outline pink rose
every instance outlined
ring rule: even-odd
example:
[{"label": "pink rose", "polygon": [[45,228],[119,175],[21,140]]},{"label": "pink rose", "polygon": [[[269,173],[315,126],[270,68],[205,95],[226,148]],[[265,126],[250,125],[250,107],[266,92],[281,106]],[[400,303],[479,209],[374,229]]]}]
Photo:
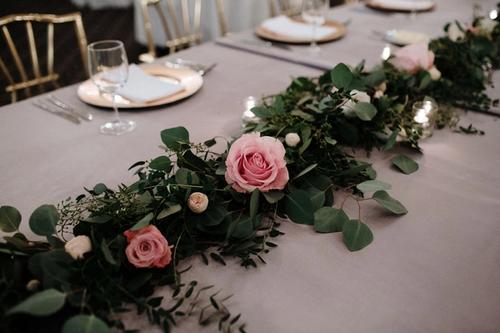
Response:
[{"label": "pink rose", "polygon": [[126,230],[124,234],[128,241],[128,245],[125,251],[128,261],[137,268],[149,268],[153,267],[162,268],[168,265],[171,261],[171,249],[169,246],[167,241],[158,229],[152,225],[148,226],[136,231]]},{"label": "pink rose", "polygon": [[277,139],[268,136],[260,137],[260,133],[252,133],[243,135],[233,143],[228,153],[226,164],[227,170],[225,174],[226,181],[238,192],[251,192],[257,189],[263,192],[271,190],[276,190],[283,189],[288,182],[289,176],[286,166],[285,155],[285,149],[282,143]]},{"label": "pink rose", "polygon": [[390,60],[390,63],[398,69],[402,71],[407,72],[413,74],[417,72],[422,69],[427,71],[433,67],[434,57],[435,57],[433,52],[428,50],[428,45],[425,43],[414,43],[416,44],[411,44],[400,49],[395,52],[395,57]]}]

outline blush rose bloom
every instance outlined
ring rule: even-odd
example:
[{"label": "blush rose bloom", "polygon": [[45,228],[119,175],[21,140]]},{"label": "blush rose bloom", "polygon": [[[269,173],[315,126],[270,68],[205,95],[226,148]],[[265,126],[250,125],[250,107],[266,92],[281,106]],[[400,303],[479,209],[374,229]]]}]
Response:
[{"label": "blush rose bloom", "polygon": [[395,52],[395,57],[389,60],[391,64],[397,68],[397,69],[407,73],[414,74],[420,70],[430,70],[433,66],[435,56],[433,52],[428,49],[428,45],[425,43],[414,43],[416,44],[411,44],[400,49]]},{"label": "blush rose bloom", "polygon": [[233,143],[228,153],[226,164],[227,169],[225,175],[226,180],[237,192],[251,192],[257,189],[264,192],[283,189],[287,183],[289,178],[289,174],[286,167],[285,154],[285,149],[281,141],[269,136],[260,137],[260,133],[251,133],[243,135]]},{"label": "blush rose bloom", "polygon": [[151,267],[163,268],[171,262],[171,248],[165,238],[155,226],[150,225],[136,231],[128,230],[123,233],[127,239],[128,245],[125,250],[128,261],[137,268],[153,268]]}]

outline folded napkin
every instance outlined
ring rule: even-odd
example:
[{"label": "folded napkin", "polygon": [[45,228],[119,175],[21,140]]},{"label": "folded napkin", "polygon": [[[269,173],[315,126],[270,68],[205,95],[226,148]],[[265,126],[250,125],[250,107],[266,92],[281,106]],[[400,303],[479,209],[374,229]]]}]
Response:
[{"label": "folded napkin", "polygon": [[434,5],[434,1],[426,0],[372,0],[371,3],[384,7],[392,9],[407,10],[425,10],[429,9]]},{"label": "folded napkin", "polygon": [[152,101],[172,95],[183,90],[184,88],[181,84],[177,83],[166,82],[147,74],[135,64],[129,65],[129,74],[127,82],[124,87],[118,90],[117,94],[134,102],[143,103]]},{"label": "folded napkin", "polygon": [[[277,34],[293,38],[302,39],[312,39],[313,33],[313,29],[312,25],[295,21],[287,17],[282,15],[267,20],[263,22],[261,26],[267,30]],[[321,39],[331,34],[335,33],[337,29],[333,27],[321,26],[316,29],[315,35],[317,40]]]}]

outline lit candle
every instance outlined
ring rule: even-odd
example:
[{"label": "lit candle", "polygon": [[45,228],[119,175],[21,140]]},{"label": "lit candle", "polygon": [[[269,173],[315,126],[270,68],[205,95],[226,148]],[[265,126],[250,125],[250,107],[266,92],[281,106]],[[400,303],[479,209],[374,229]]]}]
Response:
[{"label": "lit candle", "polygon": [[428,137],[432,135],[433,125],[433,121],[436,111],[437,113],[438,106],[434,102],[427,100],[423,101],[415,102],[413,105],[414,121],[419,124],[420,124],[423,130],[422,138]]},{"label": "lit candle", "polygon": [[256,98],[252,96],[248,96],[243,100],[243,104],[244,110],[242,119],[243,123],[244,124],[251,123],[255,123],[259,121],[259,118],[250,110],[253,108],[257,105],[257,100]]}]

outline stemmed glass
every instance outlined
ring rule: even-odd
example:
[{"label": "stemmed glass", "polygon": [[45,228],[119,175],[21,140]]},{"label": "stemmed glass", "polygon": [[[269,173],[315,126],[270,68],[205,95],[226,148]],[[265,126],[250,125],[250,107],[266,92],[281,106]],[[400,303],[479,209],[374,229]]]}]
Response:
[{"label": "stemmed glass", "polygon": [[316,53],[320,51],[320,48],[317,44],[316,40],[317,28],[324,24],[326,20],[325,18],[325,14],[328,7],[328,0],[304,0],[302,8],[302,17],[304,21],[312,25],[312,32],[310,50],[311,52]]},{"label": "stemmed glass", "polygon": [[124,86],[128,78],[128,62],[126,52],[122,42],[117,40],[107,40],[91,43],[88,47],[88,55],[89,69],[92,81],[98,87],[100,94],[111,94],[114,113],[114,120],[107,122],[100,126],[100,132],[104,134],[115,135],[120,135],[124,133],[129,132],[135,129],[136,125],[135,121],[123,120],[120,118],[116,104],[116,96],[119,89]]}]

